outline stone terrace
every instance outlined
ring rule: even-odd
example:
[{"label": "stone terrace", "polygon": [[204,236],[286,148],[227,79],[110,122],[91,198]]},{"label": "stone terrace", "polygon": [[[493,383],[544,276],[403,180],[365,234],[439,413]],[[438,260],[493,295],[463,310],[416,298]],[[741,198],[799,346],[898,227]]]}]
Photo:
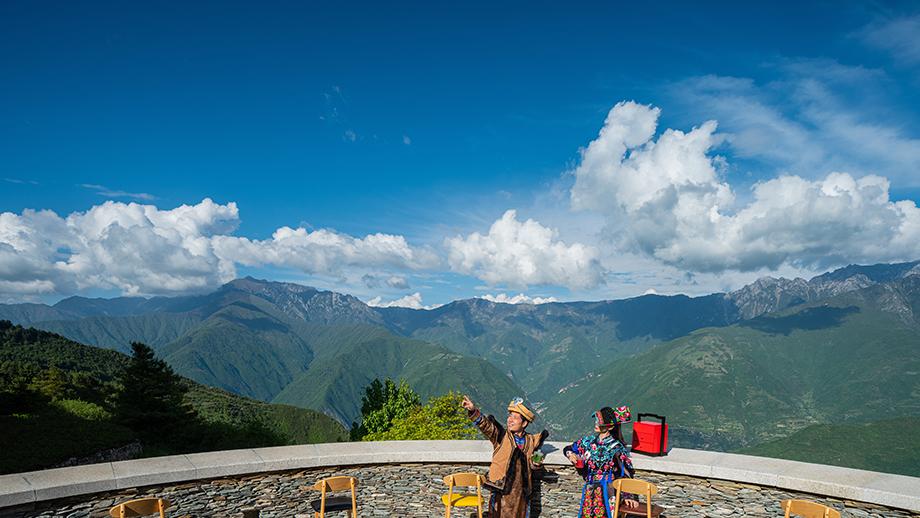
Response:
[{"label": "stone terrace", "polygon": [[[242,509],[259,508],[262,517],[313,517],[308,501],[318,495],[308,487],[320,478],[336,475],[351,475],[359,478],[359,516],[437,517],[445,515],[438,496],[447,490],[441,480],[444,475],[460,471],[485,472],[489,450],[487,442],[439,442],[316,445],[209,453],[71,468],[0,477],[0,510],[0,517],[102,517],[115,502],[144,495],[164,496],[175,504],[168,513],[172,517],[242,517]],[[912,512],[846,499],[850,495],[867,500],[905,502],[907,508],[917,510],[916,502],[920,499],[920,479],[725,454],[676,450],[667,458],[636,457],[637,477],[654,482],[660,490],[654,501],[666,508],[665,517],[782,516],[778,502],[788,498],[804,498],[832,505],[849,517],[920,517]],[[559,475],[558,482],[541,484],[532,517],[576,517],[582,482],[556,451],[546,458],[548,466]],[[17,476],[32,483],[33,502],[8,507]],[[869,486],[891,485],[901,492],[885,493],[869,488],[844,486],[834,479],[845,476]],[[91,479],[104,471],[107,465],[116,490],[99,490],[108,482]],[[795,476],[789,480],[773,478],[766,468],[783,468]],[[808,491],[824,488],[824,494],[847,495],[837,498],[806,493],[787,487],[796,485]],[[253,453],[262,460],[259,467],[247,464]],[[364,465],[357,465],[355,451],[365,454]],[[749,483],[754,479],[773,481],[772,486]],[[809,466],[820,481],[807,474]],[[233,464],[221,466],[220,457]],[[702,471],[709,476],[687,476]],[[699,464],[709,458],[710,466]],[[468,511],[453,516],[469,516]],[[316,456],[320,450],[330,454]],[[746,482],[719,480],[729,478]]]}]

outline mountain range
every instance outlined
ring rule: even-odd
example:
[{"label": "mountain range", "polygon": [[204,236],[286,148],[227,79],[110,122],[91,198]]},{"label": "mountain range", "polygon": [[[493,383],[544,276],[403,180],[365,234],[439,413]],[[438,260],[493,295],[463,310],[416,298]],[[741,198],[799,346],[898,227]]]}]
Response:
[{"label": "mountain range", "polygon": [[763,278],[736,291],[696,297],[648,295],[624,300],[511,305],[476,299],[459,300],[431,310],[371,307],[352,296],[298,285],[245,278],[232,281],[212,293],[181,297],[93,299],[72,296],[53,305],[31,304],[0,305],[0,318],[52,331],[79,342],[124,351],[132,340],[149,344],[184,377],[248,397],[318,409],[347,426],[358,418],[363,387],[376,377],[405,378],[424,398],[453,389],[467,392],[487,410],[499,413],[509,398],[523,394],[534,404],[557,439],[571,438],[590,427],[588,414],[602,404],[631,403],[636,411],[666,413],[672,421],[676,445],[731,449],[753,446],[819,423],[865,422],[920,414],[918,293],[920,262],[846,267],[809,279]]}]

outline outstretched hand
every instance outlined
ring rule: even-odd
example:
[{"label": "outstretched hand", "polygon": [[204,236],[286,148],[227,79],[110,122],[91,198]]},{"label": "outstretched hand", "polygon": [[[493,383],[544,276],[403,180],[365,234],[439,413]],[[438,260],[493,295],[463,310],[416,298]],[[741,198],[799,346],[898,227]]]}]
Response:
[{"label": "outstretched hand", "polygon": [[637,500],[633,499],[623,499],[623,504],[627,509],[634,510],[638,509],[640,504]]},{"label": "outstretched hand", "polygon": [[578,457],[574,452],[570,451],[565,455],[574,466],[578,461]]},{"label": "outstretched hand", "polygon": [[467,395],[464,395],[463,398],[461,405],[469,412],[473,412],[476,408],[475,404],[473,403]]}]

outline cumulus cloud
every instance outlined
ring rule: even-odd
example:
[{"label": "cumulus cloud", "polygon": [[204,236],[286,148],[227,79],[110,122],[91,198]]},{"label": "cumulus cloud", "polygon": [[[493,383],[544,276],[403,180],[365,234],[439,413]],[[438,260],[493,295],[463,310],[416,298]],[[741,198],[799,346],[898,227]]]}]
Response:
[{"label": "cumulus cloud", "polygon": [[554,297],[534,297],[532,298],[524,294],[521,294],[510,296],[504,293],[500,293],[497,295],[488,294],[478,297],[495,303],[514,304],[530,304],[537,305],[556,302],[559,301]]},{"label": "cumulus cloud", "polygon": [[234,231],[238,223],[238,210],[234,203],[221,205],[207,199],[194,206],[184,205],[171,210],[161,210],[154,206],[106,202],[85,212],[76,212],[62,218],[51,210],[25,210],[20,214],[6,212],[0,215],[0,290],[19,293],[70,293],[90,288],[114,289],[126,294],[179,292],[213,286],[220,281],[218,262],[210,244],[211,237],[217,233]]},{"label": "cumulus cloud", "polygon": [[920,211],[912,201],[891,201],[888,180],[872,175],[858,177],[837,171],[815,181],[788,174],[755,184],[750,203],[737,207],[735,194],[720,174],[723,160],[710,152],[719,139],[714,120],[687,131],[667,129],[657,139],[653,138],[660,110],[632,102],[622,102],[611,110],[599,135],[582,153],[582,160],[574,172],[575,182],[570,194],[573,208],[603,212],[608,218],[610,234],[621,249],[641,252],[669,265],[696,272],[750,271],[762,268],[774,269],[782,265],[821,266],[852,262],[866,262],[913,259],[920,256]]},{"label": "cumulus cloud", "polygon": [[403,236],[377,233],[358,238],[325,229],[311,231],[301,228],[282,227],[275,231],[269,240],[251,240],[245,237],[227,236],[216,236],[211,239],[217,256],[229,263],[237,263],[249,266],[275,265],[295,268],[308,273],[330,273],[339,271],[344,267],[383,267],[417,269],[432,267],[438,264],[438,257],[431,251],[410,246]]},{"label": "cumulus cloud", "polygon": [[[371,267],[379,269],[416,269],[438,264],[438,259],[432,251],[411,247],[402,236],[374,234],[358,238],[323,229],[310,232],[302,228],[280,227],[269,240],[260,241],[231,235],[240,222],[236,203],[219,204],[206,199],[195,205],[183,205],[168,211],[149,205],[108,201],[85,212],[78,212],[62,217],[50,210],[25,210],[20,214],[0,212],[0,292],[21,294],[74,293],[89,289],[116,290],[128,295],[189,292],[209,289],[236,277],[236,265],[268,265],[297,269],[307,273],[335,274],[349,267]],[[393,287],[409,286],[403,277],[390,275],[384,282]]]},{"label": "cumulus cloud", "polygon": [[400,307],[414,309],[426,309],[424,310],[434,309],[441,306],[439,305],[434,305],[426,306],[422,304],[422,295],[418,292],[414,293],[392,301],[387,302],[383,302],[380,296],[375,297],[367,301],[367,305],[374,307]]},{"label": "cumulus cloud", "polygon": [[568,245],[559,239],[556,231],[546,227],[531,219],[522,222],[518,221],[514,210],[507,210],[501,218],[494,222],[486,235],[475,232],[465,237],[459,236],[446,240],[449,267],[454,271],[475,276],[491,285],[504,284],[516,287],[551,284],[572,287],[593,287],[602,283],[602,271],[594,248],[578,243]]}]

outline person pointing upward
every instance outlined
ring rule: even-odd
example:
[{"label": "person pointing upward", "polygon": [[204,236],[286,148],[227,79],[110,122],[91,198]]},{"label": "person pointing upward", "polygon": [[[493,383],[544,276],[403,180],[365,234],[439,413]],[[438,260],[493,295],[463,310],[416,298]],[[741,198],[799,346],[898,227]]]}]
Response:
[{"label": "person pointing upward", "polygon": [[514,398],[507,407],[508,414],[504,427],[491,415],[484,416],[468,396],[464,396],[462,406],[467,410],[469,417],[494,447],[486,485],[492,492],[489,504],[490,516],[494,518],[526,518],[529,514],[529,502],[532,488],[531,479],[531,471],[542,467],[533,461],[533,455],[542,445],[550,433],[544,430],[538,434],[526,434],[526,428],[534,419],[535,415],[524,403],[522,398]]}]

